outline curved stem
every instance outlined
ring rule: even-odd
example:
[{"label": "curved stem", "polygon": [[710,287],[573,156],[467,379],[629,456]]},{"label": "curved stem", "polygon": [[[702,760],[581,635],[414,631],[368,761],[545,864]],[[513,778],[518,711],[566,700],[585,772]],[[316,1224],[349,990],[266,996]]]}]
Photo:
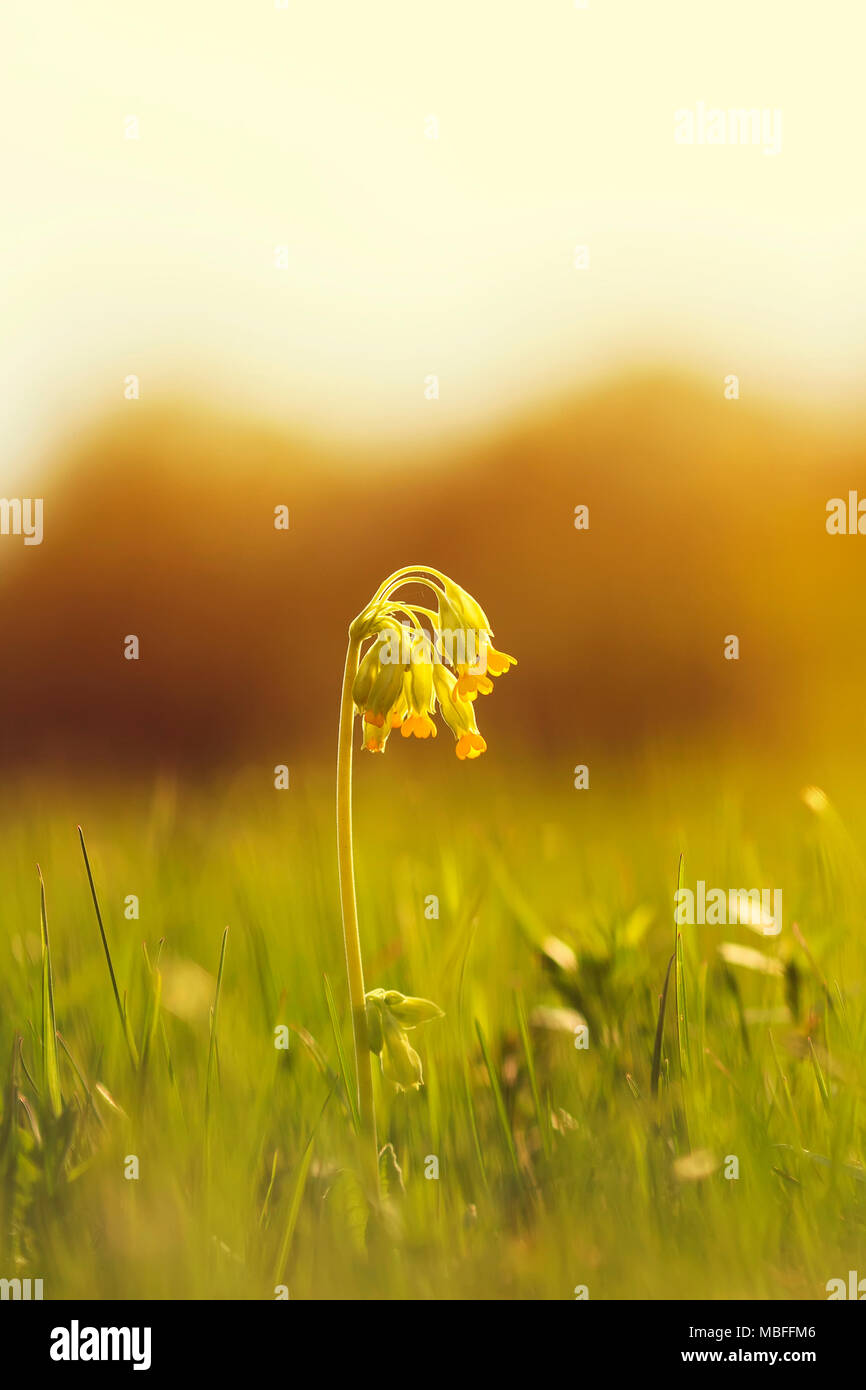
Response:
[{"label": "curved stem", "polygon": [[402,603],[393,603],[394,610],[403,613],[410,618],[413,625],[416,631],[422,631],[422,626],[417,616],[417,610],[414,606]]},{"label": "curved stem", "polygon": [[394,572],[383,581],[373,598],[372,602],[376,602],[401,583],[417,582],[430,584],[430,575],[442,582],[446,582],[446,576],[439,571],[429,566],[407,566]]},{"label": "curved stem", "polygon": [[337,764],[337,837],[341,911],[352,1021],[357,1089],[356,1089],[364,1164],[370,1166],[373,1193],[378,1187],[378,1155],[372,1081],[372,1056],[369,1050],[366,1017],[365,991],[354,874],[352,827],[352,774],[354,715],[352,686],[357,672],[360,642],[350,637],[346,658],[341,701]]},{"label": "curved stem", "polygon": [[418,604],[413,604],[408,606],[414,614],[422,614],[434,622],[438,621],[438,614],[428,608]]}]

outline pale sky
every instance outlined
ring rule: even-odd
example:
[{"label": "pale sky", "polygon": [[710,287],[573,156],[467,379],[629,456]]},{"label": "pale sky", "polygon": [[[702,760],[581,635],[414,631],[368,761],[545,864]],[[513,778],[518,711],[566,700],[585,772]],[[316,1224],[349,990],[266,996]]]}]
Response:
[{"label": "pale sky", "polygon": [[[143,407],[163,394],[192,390],[206,403],[253,408],[287,424],[364,439],[418,438],[480,426],[571,383],[580,387],[619,365],[666,362],[741,376],[741,390],[835,403],[855,398],[866,366],[866,197],[863,177],[865,8],[860,0],[665,0],[591,0],[583,11],[570,0],[292,0],[281,10],[270,0],[4,0],[0,16],[0,314],[0,383],[5,409],[0,494],[70,429],[121,401],[125,375],[140,375]],[[780,109],[784,139],[777,157],[751,146],[681,146],[674,141],[676,110],[704,106]],[[441,379],[437,403],[422,395],[428,373]],[[577,244],[589,246],[589,269],[572,266]],[[124,139],[125,118],[138,117],[140,139]],[[278,245],[288,246],[288,270],[273,266]],[[438,118],[439,139],[424,137],[428,116]]]}]

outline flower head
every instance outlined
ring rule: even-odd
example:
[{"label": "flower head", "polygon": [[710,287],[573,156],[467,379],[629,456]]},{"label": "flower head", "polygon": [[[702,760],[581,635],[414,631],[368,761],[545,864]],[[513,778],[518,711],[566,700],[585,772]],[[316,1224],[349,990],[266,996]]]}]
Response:
[{"label": "flower head", "polygon": [[[363,721],[363,747],[372,752],[383,752],[391,732],[399,727],[402,737],[426,740],[436,736],[436,709],[455,736],[457,757],[469,761],[486,751],[486,743],[477,726],[473,706],[478,694],[488,695],[493,689],[493,677],[503,675],[516,660],[491,646],[492,629],[488,617],[476,600],[446,575],[426,567],[410,568],[392,574],[349,628],[358,645],[370,642],[359,663],[352,690],[355,709]],[[435,610],[396,596],[398,592],[410,584],[427,586],[436,602]]]}]

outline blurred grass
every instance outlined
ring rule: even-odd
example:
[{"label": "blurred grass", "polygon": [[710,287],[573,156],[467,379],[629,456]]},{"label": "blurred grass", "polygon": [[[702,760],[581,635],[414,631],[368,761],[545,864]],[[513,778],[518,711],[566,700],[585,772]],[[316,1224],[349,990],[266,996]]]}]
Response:
[{"label": "blurred grass", "polygon": [[[866,1262],[863,1090],[864,1004],[863,863],[866,799],[853,767],[835,769],[828,804],[805,805],[791,772],[754,761],[707,763],[679,754],[606,770],[589,792],[573,791],[568,767],[446,766],[398,750],[381,760],[361,760],[356,797],[358,889],[368,988],[383,986],[436,999],[447,1015],[416,1035],[427,1085],[415,1095],[377,1084],[380,1144],[392,1143],[405,1191],[392,1179],[385,1218],[370,1220],[356,1179],[354,1127],[331,1018],[351,1059],[329,778],[293,768],[291,792],[274,792],[265,768],[205,788],[172,782],[70,789],[61,778],[20,784],[0,827],[0,1046],[7,1061],[0,1121],[0,1275],[44,1278],[46,1297],[270,1298],[281,1281],[295,1298],[570,1298],[580,1284],[595,1298],[825,1298],[825,1282]],[[783,934],[764,939],[742,927],[673,927],[673,898],[681,852],[685,885],[783,888]],[[53,1050],[42,1030],[42,1002],[53,979],[61,1105],[52,1104]],[[82,822],[117,986],[115,997],[75,826]],[[772,974],[721,958],[722,940],[757,950],[781,967]],[[655,1098],[650,1085],[660,993],[675,947]],[[44,876],[51,950],[41,932],[37,858]],[[573,1030],[585,1019],[590,1047],[577,1049]],[[139,1180],[124,1178],[126,1157],[139,1156]],[[140,898],[140,920],[123,915],[129,894]],[[277,1026],[289,1027],[289,1050],[273,1046]],[[727,1155],[739,1158],[739,1179],[724,1178]],[[429,1155],[439,1157],[439,1180],[424,1177]],[[439,897],[439,919],[424,917],[429,895]]]}]

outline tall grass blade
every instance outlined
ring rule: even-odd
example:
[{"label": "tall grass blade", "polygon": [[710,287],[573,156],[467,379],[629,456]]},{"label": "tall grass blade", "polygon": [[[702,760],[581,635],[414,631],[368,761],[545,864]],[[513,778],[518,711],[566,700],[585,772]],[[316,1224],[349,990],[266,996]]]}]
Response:
[{"label": "tall grass blade", "polygon": [[677,1008],[677,1036],[681,1078],[687,1082],[691,1076],[691,1056],[686,987],[682,936],[678,933],[676,951],[676,986]]},{"label": "tall grass blade", "polygon": [[312,1130],[302,1155],[292,1192],[288,1215],[274,1271],[274,1284],[282,1282],[300,1210],[310,1165],[314,1150],[314,1142],[320,1123],[334,1092],[330,1091],[326,1097]]},{"label": "tall grass blade", "polygon": [[[356,1133],[360,1132],[360,1116],[358,1110],[356,1088],[350,1077],[346,1055],[344,1050],[334,998],[327,975],[323,974],[325,995],[336,1048],[340,1072]],[[360,1059],[359,1065],[368,1065],[367,1059]]]},{"label": "tall grass blade", "polygon": [[78,825],[78,832],[92,899],[104,952],[106,959],[115,1000],[129,1054],[133,1067],[137,1068],[139,1062],[137,1049],[132,1033],[126,1009],[125,1000],[121,999],[93,878],[91,867],[81,826]]},{"label": "tall grass blade", "polygon": [[549,1108],[542,1105],[535,1064],[525,1007],[520,995],[515,993],[515,1002],[519,1029],[540,1136],[545,1157],[549,1157],[551,1152],[551,1144]]},{"label": "tall grass blade", "polygon": [[[148,961],[150,987],[150,992],[144,1025],[140,1056],[140,1064],[142,1071],[146,1068],[151,1054],[153,1044],[161,1019],[160,1011],[162,990],[162,974],[156,966],[151,966]],[[145,957],[147,961],[147,953],[145,949]]]},{"label": "tall grass blade", "polygon": [[37,864],[40,890],[41,941],[42,1005],[42,1067],[43,1089],[48,1098],[53,1115],[58,1118],[62,1111],[53,980],[44,883],[41,870]]},{"label": "tall grass blade", "polygon": [[476,1018],[475,1023],[476,1032],[493,1093],[497,1115],[515,1173],[518,1178],[522,1176],[513,1134],[509,1122],[499,1079],[494,1066],[480,1022]]},{"label": "tall grass blade", "polygon": [[825,1110],[829,1113],[831,1106],[831,1101],[830,1092],[825,1078],[823,1073],[811,1038],[809,1038],[808,1042],[811,1059],[819,1091]]},{"label": "tall grass blade", "polygon": [[205,1098],[205,1118],[206,1124],[209,1117],[212,1092],[216,1067],[219,1008],[225,961],[228,925],[222,935],[217,979],[214,1000],[211,1013],[211,1022]]},{"label": "tall grass blade", "polygon": [[285,1269],[300,1209],[313,1152],[314,1135],[311,1135],[303,1154],[295,1180],[287,1221],[281,1243],[274,1276],[275,1283],[280,1283]]},{"label": "tall grass blade", "polygon": [[[487,1172],[472,1092],[469,1062],[469,1049],[468,1044],[461,1049],[462,1075],[463,1087],[474,1150],[485,1187],[488,1182]],[[458,1005],[458,1026],[460,1037],[466,1039],[465,1017],[465,984],[468,959],[477,927],[477,920],[473,919],[468,934],[460,967],[457,993]]]},{"label": "tall grass blade", "polygon": [[669,959],[662,992],[660,1000],[651,1071],[651,1092],[654,1097],[658,1094],[661,1065],[666,1004],[672,968],[674,964],[676,952]]}]

